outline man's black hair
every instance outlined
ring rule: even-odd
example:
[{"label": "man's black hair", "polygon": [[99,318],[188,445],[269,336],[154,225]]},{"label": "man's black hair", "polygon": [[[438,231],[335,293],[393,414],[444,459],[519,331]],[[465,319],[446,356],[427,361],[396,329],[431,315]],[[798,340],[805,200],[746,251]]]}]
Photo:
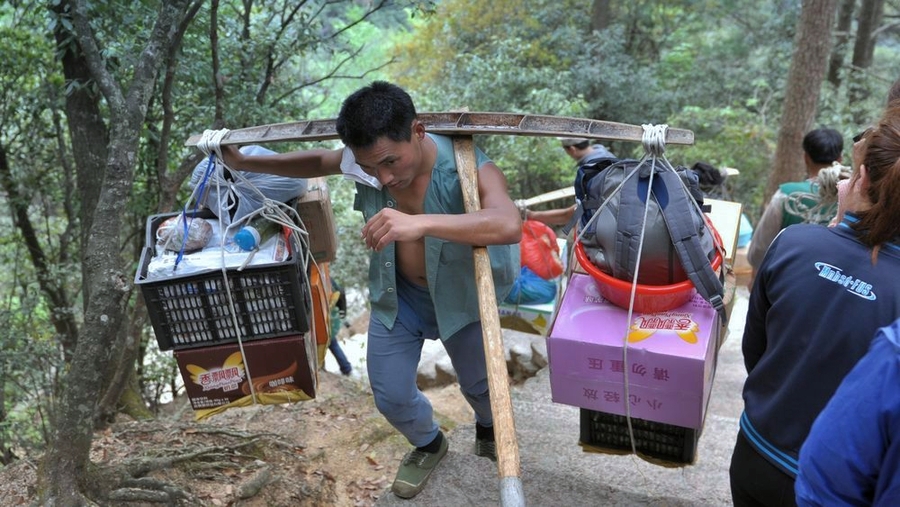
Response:
[{"label": "man's black hair", "polygon": [[811,131],[804,136],[802,147],[809,156],[812,161],[818,164],[828,164],[838,160],[841,156],[843,148],[843,140],[842,136],[838,131],[828,128],[819,128]]},{"label": "man's black hair", "polygon": [[704,189],[710,189],[722,184],[725,180],[725,177],[721,171],[709,163],[698,161],[690,168],[698,177],[700,187]]},{"label": "man's black hair", "polygon": [[374,144],[379,138],[384,137],[396,142],[410,141],[412,134],[412,123],[417,114],[411,97],[401,87],[382,81],[374,81],[369,85],[358,90],[349,96],[343,103],[336,121],[336,130],[343,143],[350,147],[366,148]]}]

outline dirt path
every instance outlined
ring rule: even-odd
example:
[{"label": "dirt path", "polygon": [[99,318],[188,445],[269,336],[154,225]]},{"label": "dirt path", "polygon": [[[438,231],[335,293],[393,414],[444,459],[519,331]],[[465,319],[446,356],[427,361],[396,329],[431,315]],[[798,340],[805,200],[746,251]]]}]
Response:
[{"label": "dirt path", "polygon": [[[310,506],[361,507],[374,505],[376,499],[387,492],[401,458],[410,446],[375,409],[368,387],[357,380],[322,371],[316,400],[294,404],[260,406],[230,410],[197,423],[185,399],[174,402],[172,415],[148,422],[118,421],[108,429],[95,435],[91,461],[101,466],[112,466],[147,457],[177,456],[206,451],[202,456],[149,473],[148,477],[170,484],[185,492],[186,497],[179,505],[200,505],[253,507]],[[34,500],[37,463],[23,460],[0,470],[0,506],[27,505]],[[447,430],[472,421],[472,413],[455,385],[428,391],[441,425]],[[154,504],[116,501],[117,506],[145,506]]]}]

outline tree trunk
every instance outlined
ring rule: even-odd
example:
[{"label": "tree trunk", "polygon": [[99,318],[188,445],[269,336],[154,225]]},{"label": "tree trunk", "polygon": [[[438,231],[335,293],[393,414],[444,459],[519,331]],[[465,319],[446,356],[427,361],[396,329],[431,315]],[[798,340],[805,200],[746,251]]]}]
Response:
[{"label": "tree trunk", "polygon": [[155,415],[146,405],[138,381],[135,368],[132,367],[128,378],[125,383],[125,387],[118,401],[119,411],[137,420],[150,420],[154,419]]},{"label": "tree trunk", "polygon": [[[62,55],[61,60],[63,73],[67,82],[72,84],[65,98],[66,119],[76,171],[76,181],[79,195],[81,231],[80,244],[84,251],[103,181],[104,168],[107,160],[108,152],[109,132],[100,105],[101,97],[96,88],[90,84],[92,79],[82,52],[78,50],[77,45],[72,39],[73,34],[66,29],[64,24],[58,23],[54,32],[54,36]],[[71,2],[63,1],[52,7],[60,16],[68,16]],[[82,287],[87,288],[91,274],[82,269]],[[83,304],[86,308],[90,293],[84,292]]]},{"label": "tree trunk", "polygon": [[840,86],[842,77],[842,68],[844,64],[845,55],[850,39],[850,33],[852,26],[854,8],[856,4],[856,0],[841,0],[838,14],[837,25],[835,31],[835,43],[831,53],[827,77],[828,81],[836,88]]},{"label": "tree trunk", "polygon": [[[156,173],[159,195],[159,206],[156,212],[168,212],[176,207],[176,197],[186,178],[190,176],[195,166],[202,160],[203,156],[199,150],[188,155],[174,172],[169,171],[169,154],[172,126],[177,119],[172,103],[172,91],[175,81],[179,55],[184,33],[202,5],[202,0],[195,0],[179,25],[167,51],[159,99],[162,128],[158,128],[158,119],[152,117],[152,108],[148,108],[148,112],[145,118],[145,128],[153,133],[146,142],[150,152],[156,154]],[[121,411],[136,419],[145,419],[153,416],[144,402],[139,382],[138,367],[143,358],[142,349],[143,331],[147,323],[147,309],[140,298],[130,314],[130,323],[124,335],[129,338],[117,342],[113,357],[114,370],[106,384],[108,389],[101,399],[95,418],[95,428],[100,428],[113,421],[117,412]],[[139,259],[145,244],[143,235],[136,235],[132,244],[134,258]],[[141,230],[146,225],[142,222],[135,226]]]},{"label": "tree trunk", "polygon": [[802,148],[802,138],[811,125],[816,113],[821,86],[825,76],[831,43],[831,32],[834,22],[837,0],[803,0],[802,6],[791,64],[786,85],[785,102],[780,126],[772,171],[769,176],[765,196],[767,202],[780,183],[800,178],[805,172]]},{"label": "tree trunk", "polygon": [[[4,466],[10,464],[12,460],[12,451],[8,444],[4,438],[4,432],[0,432],[0,465]],[[4,389],[0,389],[0,424],[7,425],[6,398]],[[6,376],[6,364],[2,361],[0,361],[0,385],[4,386],[7,385]]]},{"label": "tree trunk", "polygon": [[880,25],[883,13],[884,0],[862,0],[857,26],[857,33],[853,53],[851,77],[848,88],[848,101],[853,109],[852,113],[854,121],[857,125],[865,125],[872,119],[867,117],[868,112],[863,103],[871,91],[868,85],[872,80],[868,78],[867,71],[871,66],[873,60],[874,50],[877,34],[877,29]]},{"label": "tree trunk", "polygon": [[594,0],[592,5],[591,16],[591,32],[600,31],[608,27],[610,23],[611,11],[610,0]]},{"label": "tree trunk", "polygon": [[99,429],[111,423],[120,410],[135,419],[152,419],[153,415],[144,403],[138,383],[136,372],[142,344],[143,330],[147,323],[147,313],[145,305],[141,305],[132,315],[132,319],[126,330],[127,339],[118,341],[113,363],[115,370],[111,380],[107,382],[107,390],[100,400],[95,417],[95,429]]},{"label": "tree trunk", "polygon": [[182,17],[186,0],[163,0],[156,22],[140,55],[134,55],[134,66],[126,96],[122,87],[109,72],[87,16],[88,8],[79,0],[72,0],[72,21],[79,45],[94,81],[103,93],[109,109],[111,127],[107,158],[93,221],[84,248],[84,270],[90,274],[88,290],[90,294],[75,354],[65,380],[58,416],[53,422],[53,441],[44,459],[39,477],[40,504],[66,506],[84,504],[94,418],[99,400],[97,394],[102,392],[114,366],[111,352],[118,337],[131,285],[131,273],[120,254],[120,232],[123,219],[122,206],[130,196],[142,125],[161,61],[171,43],[178,22]]}]

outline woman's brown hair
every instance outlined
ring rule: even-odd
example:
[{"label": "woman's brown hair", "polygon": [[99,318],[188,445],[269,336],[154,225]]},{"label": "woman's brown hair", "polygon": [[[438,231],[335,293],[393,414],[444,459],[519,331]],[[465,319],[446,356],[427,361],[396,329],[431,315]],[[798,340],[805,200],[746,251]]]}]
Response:
[{"label": "woman's brown hair", "polygon": [[[859,219],[852,227],[859,232],[861,241],[874,250],[873,259],[878,249],[885,243],[900,239],[900,102],[886,109],[880,120],[865,136],[865,143],[862,163],[866,166],[869,184],[865,191],[865,196],[872,205],[868,210],[857,212]],[[853,179],[858,180],[858,173]]]}]

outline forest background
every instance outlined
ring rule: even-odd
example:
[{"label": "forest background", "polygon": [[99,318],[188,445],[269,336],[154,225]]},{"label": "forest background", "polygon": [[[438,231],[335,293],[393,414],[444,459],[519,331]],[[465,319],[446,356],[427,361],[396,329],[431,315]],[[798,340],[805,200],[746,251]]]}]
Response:
[{"label": "forest background", "polygon": [[[41,498],[72,500],[83,494],[92,432],[121,412],[150,419],[177,387],[178,372],[171,354],[159,352],[133,280],[149,215],[181,209],[190,194],[188,179],[203,155],[183,145],[189,136],[210,128],[235,128],[303,119],[334,118],[344,96],[376,78],[397,82],[411,93],[421,112],[460,109],[583,117],[634,124],[661,123],[695,132],[695,145],[668,149],[669,161],[689,166],[698,161],[741,170],[727,185],[732,200],[740,201],[752,222],[777,184],[803,176],[800,138],[814,126],[834,127],[845,135],[845,162],[849,162],[850,138],[879,116],[891,85],[900,74],[900,2],[884,0],[613,1],[521,0],[273,0],[146,0],[133,2],[5,0],[0,9],[0,195],[8,211],[0,220],[0,373],[0,466],[19,459],[43,457]],[[573,165],[553,138],[496,136],[476,140],[506,173],[513,198],[526,198],[572,184]],[[340,243],[333,274],[347,287],[363,291],[368,252],[357,238],[362,219],[352,208],[354,186],[335,177],[330,182]],[[609,146],[618,156],[640,156],[640,145],[613,141]],[[282,152],[314,144],[279,144],[266,146]]]}]

